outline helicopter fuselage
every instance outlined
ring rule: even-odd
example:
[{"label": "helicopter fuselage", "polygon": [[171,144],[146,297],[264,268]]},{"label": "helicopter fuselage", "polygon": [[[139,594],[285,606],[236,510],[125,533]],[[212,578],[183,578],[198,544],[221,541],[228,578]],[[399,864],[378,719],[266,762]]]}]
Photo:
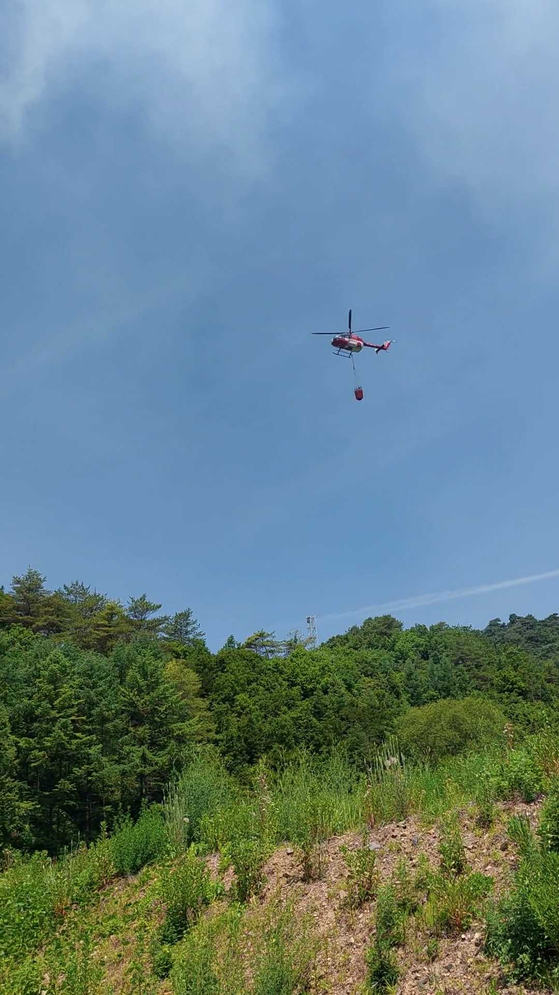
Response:
[{"label": "helicopter fuselage", "polygon": [[364,342],[360,337],[351,335],[353,336],[336,336],[331,340],[331,344],[335,349],[358,353],[363,349]]}]

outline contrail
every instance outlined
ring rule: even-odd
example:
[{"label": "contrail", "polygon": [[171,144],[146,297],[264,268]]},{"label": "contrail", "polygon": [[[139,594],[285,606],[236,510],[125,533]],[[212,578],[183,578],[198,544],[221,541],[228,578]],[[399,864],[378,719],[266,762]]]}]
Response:
[{"label": "contrail", "polygon": [[353,617],[362,617],[412,609],[457,599],[470,597],[487,593],[530,584],[559,577],[559,568],[546,572],[502,581],[495,583],[481,585],[454,590],[426,594],[363,607],[347,611],[320,616],[318,621],[334,620]]}]

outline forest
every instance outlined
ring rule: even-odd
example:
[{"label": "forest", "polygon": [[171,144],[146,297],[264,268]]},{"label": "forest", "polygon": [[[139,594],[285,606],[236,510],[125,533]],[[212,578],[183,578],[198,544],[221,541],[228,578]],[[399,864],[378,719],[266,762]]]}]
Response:
[{"label": "forest", "polygon": [[220,651],[212,655],[190,607],[171,617],[159,614],[161,606],[145,596],[131,597],[125,606],[76,582],[51,593],[44,578],[32,568],[13,579],[9,592],[0,592],[0,830],[2,846],[58,852],[78,839],[94,839],[104,821],[110,825],[124,811],[136,817],[144,804],[162,801],[166,787],[197,744],[215,744],[228,769],[243,779],[262,758],[275,769],[303,750],[322,755],[340,748],[356,766],[364,767],[389,734],[397,733],[406,753],[433,761],[492,739],[501,740],[508,722],[518,737],[558,724],[559,688],[559,615],[540,621],[512,616],[507,624],[493,619],[483,632],[441,625],[406,629],[393,617],[372,618],[318,647],[309,649],[297,632],[281,643],[271,633],[257,632],[241,643],[231,636]]},{"label": "forest", "polygon": [[[403,866],[382,884],[374,867],[376,850],[354,840],[343,856],[343,888],[353,890],[350,903],[371,913],[358,991],[396,991],[404,949],[403,922],[413,921],[436,960],[438,945],[479,920],[487,956],[517,980],[559,987],[559,890],[533,895],[529,881],[559,877],[559,616],[494,618],[483,631],[441,624],[408,628],[391,616],[371,618],[315,647],[296,632],[281,640],[262,630],[239,642],[233,635],[217,653],[210,652],[192,607],[170,616],[144,594],[121,603],[77,581],[51,592],[40,572],[30,568],[0,592],[0,830],[3,857],[0,950],[24,964],[0,975],[0,993],[90,995],[108,983],[95,959],[99,936],[87,954],[74,938],[84,932],[83,909],[98,909],[111,880],[154,872],[153,935],[137,946],[125,978],[111,982],[113,992],[173,992],[177,995],[219,995],[223,990],[271,995],[358,990],[311,979],[309,963],[297,973],[301,953],[284,905],[274,913],[285,956],[279,983],[247,981],[240,963],[237,989],[218,979],[225,963],[220,943],[240,928],[267,880],[266,861],[291,840],[302,883],[323,880],[331,838],[393,824],[388,847],[410,843],[401,819],[431,819],[439,828],[439,869],[411,878]],[[486,914],[490,879],[468,866],[463,836],[471,831],[496,834],[510,806],[509,838],[518,848],[517,878]],[[225,915],[218,938],[202,932],[202,909],[217,902]],[[208,878],[205,860],[210,853],[220,854],[218,881]],[[224,872],[230,867],[237,882],[224,907]],[[179,952],[186,949],[200,976],[194,985]],[[164,924],[155,926],[161,902],[166,909]],[[455,810],[465,813],[461,826],[450,819]],[[37,949],[45,960],[39,978]]]}]

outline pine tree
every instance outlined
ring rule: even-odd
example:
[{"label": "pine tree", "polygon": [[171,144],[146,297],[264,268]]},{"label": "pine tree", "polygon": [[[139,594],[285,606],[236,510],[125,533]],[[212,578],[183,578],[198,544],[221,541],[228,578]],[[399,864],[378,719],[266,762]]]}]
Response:
[{"label": "pine tree", "polygon": [[137,634],[148,634],[155,635],[159,634],[170,621],[169,616],[159,616],[153,617],[163,605],[150,602],[145,593],[136,598],[130,597],[126,612],[133,624],[133,628]]},{"label": "pine tree", "polygon": [[22,784],[17,782],[17,751],[15,738],[12,734],[7,711],[4,707],[0,706],[0,846],[4,848],[20,845],[28,841],[29,835],[27,820],[30,804],[25,802],[22,797]]},{"label": "pine tree", "polygon": [[79,800],[80,768],[87,759],[88,752],[93,744],[90,737],[83,730],[83,701],[71,663],[59,649],[50,654],[37,674],[33,690],[22,718],[23,732],[19,739],[19,760],[21,773],[36,801],[37,809],[33,816],[38,845],[50,848],[68,843],[75,833]]},{"label": "pine tree", "polygon": [[168,640],[176,642],[182,645],[192,645],[195,641],[205,639],[205,634],[201,629],[190,608],[186,608],[184,611],[174,614],[166,623],[163,630],[165,636]]},{"label": "pine tree", "polygon": [[285,644],[275,638],[275,633],[259,630],[250,636],[243,645],[243,648],[252,650],[260,655],[268,659],[281,654],[284,649]]},{"label": "pine tree", "polygon": [[182,700],[177,690],[165,675],[163,657],[155,645],[135,649],[121,692],[121,710],[124,726],[128,730],[121,743],[121,757],[124,795],[128,802],[137,811],[142,802],[160,799],[174,766],[180,759],[184,745],[193,739],[189,725],[190,716],[187,704]]},{"label": "pine tree", "polygon": [[74,581],[69,585],[64,585],[62,589],[55,593],[67,604],[68,616],[67,630],[74,641],[80,646],[86,647],[94,645],[95,641],[93,634],[95,623],[100,613],[106,608],[108,601],[107,597],[95,591],[91,591],[90,587],[78,581]]},{"label": "pine tree", "polygon": [[133,622],[128,616],[119,602],[109,600],[100,610],[93,615],[89,631],[84,639],[84,645],[101,653],[109,653],[119,642],[130,638],[133,633]]}]

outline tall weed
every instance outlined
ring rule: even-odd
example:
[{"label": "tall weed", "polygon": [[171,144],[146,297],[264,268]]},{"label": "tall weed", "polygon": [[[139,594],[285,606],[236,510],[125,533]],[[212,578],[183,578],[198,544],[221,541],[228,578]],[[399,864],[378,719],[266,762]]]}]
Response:
[{"label": "tall weed", "polygon": [[533,848],[526,851],[516,875],[513,887],[508,896],[500,902],[489,919],[486,947],[489,953],[499,958],[518,980],[534,978],[544,982],[549,981],[559,982],[559,887],[559,854],[542,848]]},{"label": "tall weed", "polygon": [[378,874],[376,868],[376,852],[369,847],[365,835],[359,847],[351,851],[346,845],[340,849],[348,872],[345,882],[346,897],[345,904],[351,908],[359,908],[365,903],[371,901],[376,893],[378,885]]},{"label": "tall weed", "polygon": [[179,779],[170,789],[164,802],[164,812],[172,847],[175,853],[179,853],[193,842],[201,842],[203,822],[213,817],[218,810],[230,807],[233,803],[239,790],[232,777],[228,773],[218,755],[214,751],[207,749],[201,750],[183,771]]},{"label": "tall weed", "polygon": [[216,887],[212,882],[207,867],[197,854],[196,849],[193,845],[178,862],[164,872],[160,885],[160,895],[166,907],[165,919],[160,932],[161,940],[165,943],[176,943],[197,920],[203,908],[209,904],[216,895]]},{"label": "tall weed", "polygon": [[559,853],[559,778],[553,780],[553,782],[549,793],[543,806],[540,818],[538,833],[544,847],[551,851]]},{"label": "tall weed", "polygon": [[186,936],[177,949],[171,974],[174,995],[246,995],[246,989],[240,949],[240,932],[242,924],[242,913],[238,906],[232,906],[220,914],[208,919],[202,919]]},{"label": "tall weed", "polygon": [[112,858],[116,872],[121,875],[129,875],[137,873],[140,869],[162,857],[168,850],[169,842],[165,824],[160,809],[155,805],[142,812],[135,824],[128,816],[121,820],[111,840],[111,848]]},{"label": "tall weed", "polygon": [[458,876],[466,871],[467,864],[464,846],[459,823],[457,818],[454,814],[443,821],[439,846],[441,869],[444,874],[450,877]]},{"label": "tall weed", "polygon": [[292,907],[289,905],[282,907],[277,903],[272,903],[261,924],[262,936],[262,950],[255,968],[252,995],[298,995],[306,990],[310,980],[315,951],[315,945],[308,931],[307,921],[295,921]]},{"label": "tall weed", "polygon": [[493,887],[493,879],[477,872],[454,877],[440,872],[432,876],[429,886],[428,896],[422,912],[424,922],[427,930],[436,936],[447,935],[455,935],[466,929],[475,918],[479,918],[483,913],[486,901]]}]

